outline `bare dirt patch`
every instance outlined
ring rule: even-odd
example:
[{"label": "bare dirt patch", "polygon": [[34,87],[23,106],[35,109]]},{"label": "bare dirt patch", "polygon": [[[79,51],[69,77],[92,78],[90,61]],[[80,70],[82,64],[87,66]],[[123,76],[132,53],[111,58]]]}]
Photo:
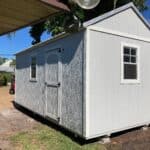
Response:
[{"label": "bare dirt patch", "polygon": [[141,128],[137,128],[139,129],[128,131],[130,132],[125,132],[122,134],[112,138],[112,142],[106,147],[110,150],[150,150],[150,127],[147,131],[143,131]]},{"label": "bare dirt patch", "polygon": [[14,95],[10,95],[9,92],[9,86],[4,86],[6,87],[0,87],[0,111],[10,108],[13,108],[12,101],[13,101],[15,96]]},{"label": "bare dirt patch", "polygon": [[33,119],[19,111],[13,108],[9,109],[7,109],[0,112],[0,149],[8,149],[10,150],[12,148],[11,145],[10,141],[8,140],[8,136],[9,137],[16,134],[16,133],[29,131],[33,129],[38,126],[39,123]]},{"label": "bare dirt patch", "polygon": [[14,108],[13,103],[14,97],[16,96],[9,94],[9,86],[5,87],[0,87],[0,150],[9,150],[13,149],[11,143],[7,138],[17,133],[22,132],[29,131],[31,130],[39,124],[33,119],[26,115]]}]

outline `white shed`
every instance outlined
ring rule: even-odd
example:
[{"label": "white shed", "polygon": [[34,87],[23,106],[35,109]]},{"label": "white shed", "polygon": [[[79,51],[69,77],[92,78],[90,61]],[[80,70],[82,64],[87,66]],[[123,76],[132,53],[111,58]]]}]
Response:
[{"label": "white shed", "polygon": [[21,52],[16,55],[16,97],[15,102],[20,105],[39,114],[45,118],[49,118],[56,123],[86,139],[89,139],[110,134],[143,125],[149,125],[150,121],[150,57],[150,26],[145,20],[132,3],[130,3],[124,6],[84,23],[84,28],[79,32],[69,35],[63,35],[54,39],[41,43]]}]

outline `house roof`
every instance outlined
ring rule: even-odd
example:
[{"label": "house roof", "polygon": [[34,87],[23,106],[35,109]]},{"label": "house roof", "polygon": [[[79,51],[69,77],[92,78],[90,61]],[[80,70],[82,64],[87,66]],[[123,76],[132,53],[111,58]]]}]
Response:
[{"label": "house roof", "polygon": [[50,16],[55,14],[61,11],[61,10],[65,11],[69,11],[69,8],[65,5],[57,0],[0,0],[0,35],[2,35],[16,30],[23,27],[30,25],[32,25],[45,19]]},{"label": "house roof", "polygon": [[134,11],[144,24],[150,29],[150,24],[148,22],[142,15],[133,3],[131,3],[133,2],[129,3],[123,6],[113,10],[109,12],[95,18],[88,21],[83,24],[84,27],[87,27],[91,25],[96,24],[96,23],[104,20],[113,16],[126,10],[130,8]]},{"label": "house roof", "polygon": [[10,67],[4,66],[0,66],[0,72],[7,72],[11,73],[15,72],[15,67]]},{"label": "house roof", "polygon": [[12,62],[12,60],[8,60],[1,65],[0,66],[0,72],[8,72],[13,73],[15,71],[15,67],[14,66],[10,66],[10,65]]}]

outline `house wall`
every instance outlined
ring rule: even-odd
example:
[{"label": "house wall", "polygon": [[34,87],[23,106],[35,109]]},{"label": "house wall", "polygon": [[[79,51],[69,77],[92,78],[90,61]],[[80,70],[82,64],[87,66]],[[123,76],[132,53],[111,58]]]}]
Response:
[{"label": "house wall", "polygon": [[[83,75],[83,61],[84,31],[76,33],[57,40],[53,42],[47,42],[41,46],[36,47],[36,46],[31,49],[17,55],[16,60],[17,65],[16,66],[16,102],[33,111],[45,117],[45,83],[44,85],[45,79],[45,56],[46,52],[54,48],[63,48],[64,50],[62,53],[62,84],[61,82],[62,90],[62,95],[61,104],[62,102],[61,111],[61,118],[60,125],[61,125],[78,134],[82,135],[83,117],[82,111],[83,107],[83,79],[82,81]],[[37,55],[37,82],[30,82],[30,57],[35,54]]]},{"label": "house wall", "polygon": [[[97,31],[88,30],[88,41],[90,41],[87,45],[87,55],[86,59],[87,63],[87,68],[86,72],[87,76],[86,83],[87,83],[86,90],[86,137],[89,138],[105,135],[115,132],[150,123],[150,108],[149,110],[150,102],[150,91],[150,58],[149,60],[150,52],[150,43],[132,39],[110,34]],[[139,70],[140,76],[140,82],[132,84],[128,83],[125,84],[121,83],[121,42],[132,44],[140,47],[140,60],[139,64],[140,66]]]}]

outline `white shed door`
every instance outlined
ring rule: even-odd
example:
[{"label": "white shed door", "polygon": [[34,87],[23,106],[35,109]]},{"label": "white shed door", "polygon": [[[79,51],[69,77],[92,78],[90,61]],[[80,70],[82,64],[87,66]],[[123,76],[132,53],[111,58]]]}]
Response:
[{"label": "white shed door", "polygon": [[61,90],[60,92],[61,82],[60,84],[61,76],[61,63],[60,59],[61,49],[57,49],[47,53],[46,64],[46,82],[45,80],[46,88],[46,115],[51,118],[57,121],[59,121],[60,117],[60,96]]}]

